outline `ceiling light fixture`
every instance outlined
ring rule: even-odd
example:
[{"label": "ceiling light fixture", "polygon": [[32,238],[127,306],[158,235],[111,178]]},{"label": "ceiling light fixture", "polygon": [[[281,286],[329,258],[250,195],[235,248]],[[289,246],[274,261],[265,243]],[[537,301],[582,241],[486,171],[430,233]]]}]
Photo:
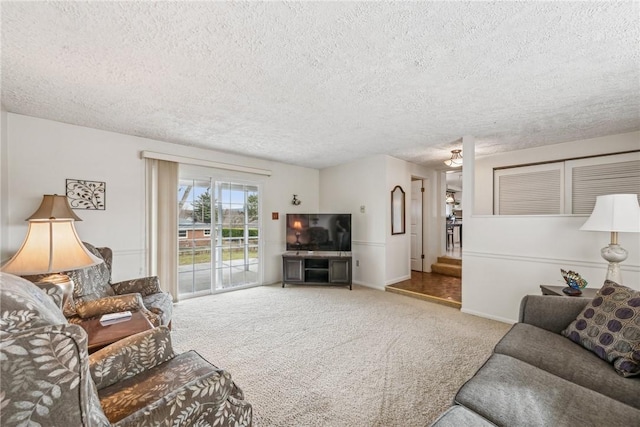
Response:
[{"label": "ceiling light fixture", "polygon": [[454,204],[455,202],[454,193],[448,191],[446,194],[446,200],[445,200],[447,204]]},{"label": "ceiling light fixture", "polygon": [[450,159],[444,161],[444,164],[450,167],[461,167],[463,164],[463,159],[461,154],[462,150],[458,149],[456,149],[451,151],[452,155]]}]

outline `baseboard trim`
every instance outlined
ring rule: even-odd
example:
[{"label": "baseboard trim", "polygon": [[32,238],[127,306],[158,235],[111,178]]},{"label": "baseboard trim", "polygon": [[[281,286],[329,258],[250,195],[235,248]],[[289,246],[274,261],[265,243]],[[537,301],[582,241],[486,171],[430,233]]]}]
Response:
[{"label": "baseboard trim", "polygon": [[382,287],[358,281],[353,281],[353,285],[354,284],[382,291],[386,291],[385,290],[384,286]]},{"label": "baseboard trim", "polygon": [[461,312],[472,315],[497,321],[504,323],[510,324],[514,324],[518,322],[517,321],[510,319],[505,318],[498,316],[490,315],[485,313],[467,309],[463,307],[462,309],[461,307]]},{"label": "baseboard trim", "polygon": [[411,278],[411,274],[407,275],[392,279],[386,282],[385,281],[385,286],[393,285],[393,284],[402,282],[403,281],[410,280]]}]

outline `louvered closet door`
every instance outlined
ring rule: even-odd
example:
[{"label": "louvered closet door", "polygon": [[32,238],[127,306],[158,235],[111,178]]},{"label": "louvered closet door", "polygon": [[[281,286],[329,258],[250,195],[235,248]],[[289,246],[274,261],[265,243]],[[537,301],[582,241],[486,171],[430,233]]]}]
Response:
[{"label": "louvered closet door", "polygon": [[640,190],[640,153],[626,153],[624,154],[577,160],[566,162],[567,181],[570,186],[571,197],[567,199],[566,213],[589,215],[593,210],[597,196],[611,194],[638,194]]},{"label": "louvered closet door", "polygon": [[561,214],[564,203],[563,163],[550,163],[541,165],[519,167],[499,170],[494,171],[494,215],[532,215]]}]

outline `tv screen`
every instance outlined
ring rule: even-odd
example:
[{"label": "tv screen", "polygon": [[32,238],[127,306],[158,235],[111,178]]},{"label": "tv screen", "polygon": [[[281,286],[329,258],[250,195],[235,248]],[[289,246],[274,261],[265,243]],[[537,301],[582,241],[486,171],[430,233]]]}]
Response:
[{"label": "tv screen", "polygon": [[286,221],[286,251],[292,251],[351,251],[351,214],[287,214]]}]

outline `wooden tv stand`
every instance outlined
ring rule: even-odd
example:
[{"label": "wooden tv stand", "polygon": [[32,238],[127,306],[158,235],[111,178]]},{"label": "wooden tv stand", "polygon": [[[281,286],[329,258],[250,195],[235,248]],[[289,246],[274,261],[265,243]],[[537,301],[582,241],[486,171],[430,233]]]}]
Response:
[{"label": "wooden tv stand", "polygon": [[298,252],[287,252],[282,255],[283,261],[283,273],[282,288],[287,284],[320,285],[328,285],[349,286],[350,291],[352,288],[352,257],[349,255],[340,255],[335,252],[313,252],[302,251]]}]

